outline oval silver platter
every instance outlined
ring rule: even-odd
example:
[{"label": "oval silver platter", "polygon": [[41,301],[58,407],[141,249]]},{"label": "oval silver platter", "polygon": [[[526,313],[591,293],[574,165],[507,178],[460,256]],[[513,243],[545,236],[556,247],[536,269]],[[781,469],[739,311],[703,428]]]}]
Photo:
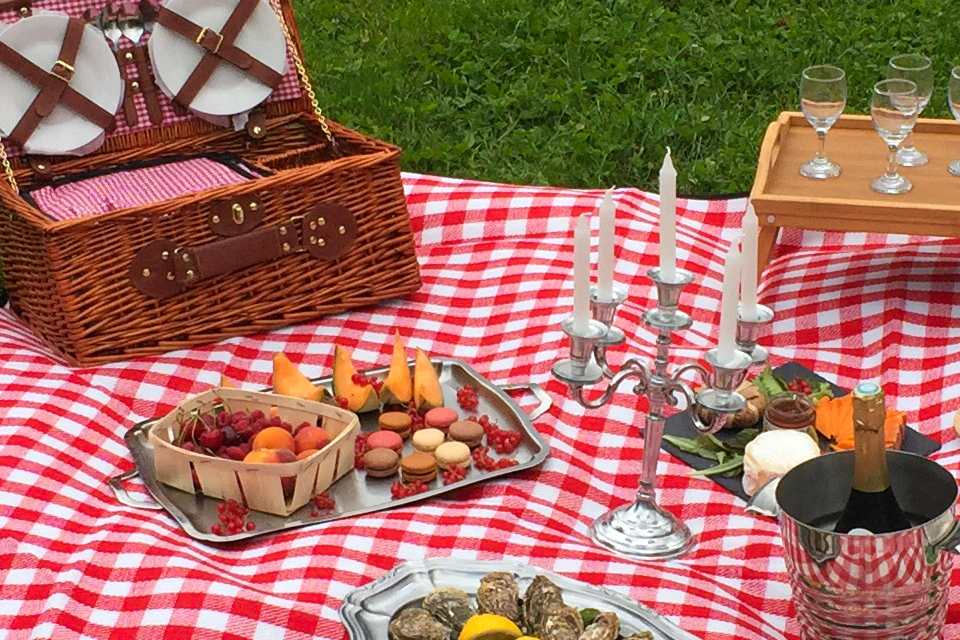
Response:
[{"label": "oval silver platter", "polygon": [[656,640],[699,640],[695,636],[685,631],[647,606],[641,604],[618,592],[577,581],[516,561],[482,561],[454,558],[433,558],[402,563],[375,581],[349,593],[338,612],[352,640],[386,640],[388,636],[388,625],[394,615],[403,608],[422,599],[433,589],[439,587],[458,588],[473,596],[482,577],[488,573],[502,571],[515,575],[522,595],[535,576],[542,575],[551,579],[562,591],[564,603],[579,608],[592,608],[616,613],[621,623],[621,635],[650,630]]},{"label": "oval silver platter", "polygon": [[[527,384],[499,386],[489,381],[463,361],[446,358],[431,358],[441,381],[446,406],[457,408],[465,417],[467,413],[458,408],[455,390],[467,384],[476,387],[479,406],[474,413],[487,415],[501,427],[521,433],[524,437],[512,457],[519,463],[514,467],[491,472],[480,472],[472,466],[464,480],[446,486],[438,479],[430,491],[404,499],[393,500],[389,487],[399,476],[386,479],[371,479],[361,472],[350,472],[330,488],[330,495],[337,501],[334,510],[315,518],[311,516],[312,502],[286,518],[252,510],[249,517],[256,525],[255,531],[217,537],[209,528],[218,521],[217,507],[222,501],[184,492],[159,483],[155,477],[152,448],[146,435],[154,420],[144,422],[130,429],[124,436],[136,466],[132,471],[110,479],[110,485],[119,501],[127,506],[149,509],[166,509],[191,538],[209,542],[232,542],[342,518],[357,516],[433,498],[464,487],[533,468],[542,463],[549,454],[549,446],[531,422],[551,407],[550,397],[536,384]],[[506,392],[513,389],[530,391],[541,403],[528,416]],[[155,502],[145,502],[128,495],[122,484],[139,475]],[[378,411],[359,414],[362,433],[377,431]],[[369,377],[384,378],[389,369],[385,367],[364,372]],[[330,387],[330,378],[321,378],[314,382]],[[408,439],[404,445],[404,454],[413,452]]]}]

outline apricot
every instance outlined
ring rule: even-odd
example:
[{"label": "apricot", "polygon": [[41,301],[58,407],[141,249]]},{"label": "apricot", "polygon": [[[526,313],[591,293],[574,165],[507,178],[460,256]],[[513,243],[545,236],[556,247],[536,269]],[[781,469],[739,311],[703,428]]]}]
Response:
[{"label": "apricot", "polygon": [[245,456],[243,460],[244,463],[252,463],[256,464],[269,463],[275,463],[280,462],[274,449],[258,449],[252,451]]},{"label": "apricot", "polygon": [[296,444],[292,435],[287,431],[280,427],[272,426],[264,429],[257,434],[251,444],[253,450],[262,449],[286,449],[292,451],[296,450]]},{"label": "apricot", "polygon": [[298,460],[303,460],[308,458],[319,451],[316,449],[308,449],[300,452],[296,456]]},{"label": "apricot", "polygon": [[315,426],[306,426],[299,429],[294,438],[296,447],[295,450],[298,454],[303,451],[313,449],[319,450],[331,442],[327,434],[321,427]]}]

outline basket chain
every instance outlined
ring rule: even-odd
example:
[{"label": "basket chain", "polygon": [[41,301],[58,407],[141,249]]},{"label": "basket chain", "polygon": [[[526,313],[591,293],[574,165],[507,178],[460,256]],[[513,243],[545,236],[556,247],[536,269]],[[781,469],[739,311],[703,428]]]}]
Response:
[{"label": "basket chain", "polygon": [[339,147],[328,125],[326,117],[323,113],[303,61],[299,53],[298,48],[294,42],[290,31],[283,16],[283,12],[278,0],[270,0],[272,6],[278,17],[302,85],[309,99],[324,134],[335,150]]},{"label": "basket chain", "polygon": [[2,166],[7,179],[15,194],[19,194],[19,188],[7,152],[6,147],[1,140],[0,143],[0,162],[2,162]]}]

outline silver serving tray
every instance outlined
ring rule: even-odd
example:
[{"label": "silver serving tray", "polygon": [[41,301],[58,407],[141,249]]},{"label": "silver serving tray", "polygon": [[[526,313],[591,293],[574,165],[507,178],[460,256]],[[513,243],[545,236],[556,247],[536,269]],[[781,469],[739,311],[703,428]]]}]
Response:
[{"label": "silver serving tray", "polygon": [[[335,483],[329,490],[336,503],[334,511],[316,518],[312,517],[312,502],[286,518],[251,510],[249,519],[256,523],[255,531],[219,537],[210,532],[210,526],[218,522],[217,507],[222,501],[184,492],[162,484],[156,481],[152,448],[146,435],[155,420],[146,421],[131,428],[123,437],[137,466],[129,472],[112,478],[109,483],[118,501],[130,507],[167,511],[191,538],[203,541],[220,543],[237,541],[328,521],[357,516],[433,498],[465,487],[536,467],[549,455],[549,446],[531,423],[551,407],[551,398],[536,384],[496,386],[461,360],[434,357],[431,362],[438,368],[446,406],[455,407],[463,414],[456,401],[456,390],[468,383],[476,388],[479,405],[477,414],[486,414],[503,428],[522,433],[524,437],[513,456],[519,464],[510,468],[491,472],[480,472],[472,466],[464,480],[444,486],[441,479],[435,481],[433,490],[397,501],[392,498],[390,487],[399,476],[386,479],[368,478],[365,473],[353,471]],[[526,414],[505,391],[528,389],[541,403],[530,415]],[[155,502],[148,502],[131,497],[123,487],[123,483],[139,475]],[[377,431],[378,411],[359,414],[362,433]],[[369,376],[384,378],[390,369],[386,367],[364,372]],[[404,454],[413,452],[412,445],[408,439],[404,445]],[[314,381],[329,387],[331,378],[327,377]]]},{"label": "silver serving tray", "polygon": [[434,558],[403,563],[375,581],[349,593],[339,610],[340,616],[352,640],[387,640],[388,626],[394,615],[407,606],[418,603],[433,589],[439,587],[459,588],[471,595],[475,595],[480,579],[488,573],[500,571],[515,574],[522,595],[535,576],[542,575],[552,579],[562,591],[565,604],[579,608],[593,608],[616,613],[620,620],[622,636],[646,630],[652,632],[656,640],[699,640],[650,608],[637,602],[618,592],[577,581],[516,561],[500,561],[492,562],[453,558]]}]

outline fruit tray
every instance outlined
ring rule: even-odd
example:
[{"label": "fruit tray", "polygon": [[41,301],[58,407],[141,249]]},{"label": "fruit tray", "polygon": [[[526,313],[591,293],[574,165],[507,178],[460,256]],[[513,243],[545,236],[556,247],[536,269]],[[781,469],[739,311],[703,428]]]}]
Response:
[{"label": "fruit tray", "polygon": [[516,560],[490,562],[458,558],[433,558],[402,563],[377,580],[353,591],[347,595],[340,609],[340,616],[352,640],[369,640],[388,637],[388,626],[393,617],[406,607],[416,605],[432,590],[438,587],[458,588],[474,596],[480,580],[484,575],[494,572],[505,572],[515,575],[522,594],[535,576],[545,576],[554,582],[561,590],[564,602],[579,609],[592,608],[615,613],[620,620],[622,637],[648,630],[655,640],[697,640],[696,636],[685,631],[652,609],[635,601],[620,593],[563,577]]},{"label": "fruit tray", "polygon": [[[123,437],[134,459],[135,469],[110,479],[110,485],[120,503],[131,507],[167,511],[191,538],[209,542],[231,542],[333,520],[361,515],[433,498],[465,487],[536,467],[549,455],[549,446],[533,426],[533,421],[547,411],[552,403],[549,396],[536,384],[498,386],[483,377],[463,361],[445,358],[432,358],[431,362],[437,368],[446,406],[456,407],[456,391],[467,384],[476,388],[479,405],[475,412],[487,415],[501,427],[520,433],[523,437],[514,455],[517,465],[501,470],[482,472],[472,466],[463,480],[402,499],[393,499],[390,488],[395,478],[380,479],[368,478],[364,472],[351,471],[329,488],[329,495],[335,502],[335,508],[314,518],[312,502],[286,517],[251,511],[248,518],[256,527],[252,530],[224,536],[211,533],[211,526],[218,522],[217,506],[224,503],[219,500],[189,493],[163,485],[157,481],[153,447],[149,439],[149,432],[157,420],[146,421],[131,428]],[[528,416],[507,393],[512,390],[528,390],[541,402]],[[155,502],[145,501],[128,495],[123,483],[139,475]],[[377,431],[378,411],[359,413],[361,433]],[[383,379],[390,369],[384,367],[366,372],[366,377]],[[330,387],[331,377],[316,380],[317,384]],[[404,455],[413,451],[408,439],[404,445]]]}]

